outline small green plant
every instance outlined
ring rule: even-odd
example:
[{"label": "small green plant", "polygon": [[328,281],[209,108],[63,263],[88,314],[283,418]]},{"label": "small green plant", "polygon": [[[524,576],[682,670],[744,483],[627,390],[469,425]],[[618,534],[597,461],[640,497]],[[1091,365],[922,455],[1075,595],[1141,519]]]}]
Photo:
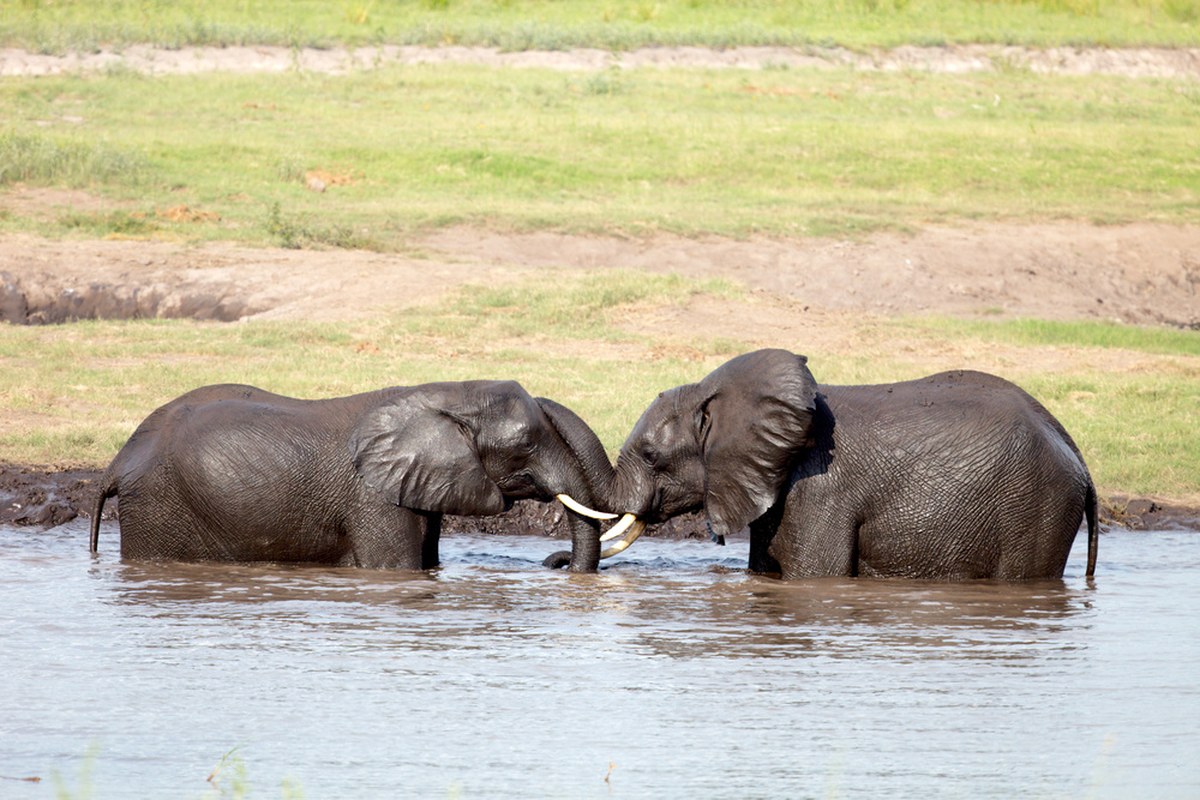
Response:
[{"label": "small green plant", "polygon": [[625,83],[619,68],[610,68],[595,73],[586,79],[583,85],[583,94],[594,96],[613,96],[625,92]]},{"label": "small green plant", "polygon": [[293,220],[284,218],[279,202],[275,202],[269,209],[265,225],[268,233],[273,237],[279,246],[289,249],[300,249],[303,244],[303,232],[300,226]]},{"label": "small green plant", "polygon": [[269,206],[265,223],[265,229],[278,246],[289,249],[303,249],[315,247],[331,247],[343,249],[355,249],[376,250],[383,249],[379,242],[357,232],[349,226],[337,224],[325,226],[315,224],[308,220],[284,215],[278,201]]},{"label": "small green plant", "polygon": [[375,5],[375,0],[370,0],[372,1],[361,5],[355,5],[347,9],[346,14],[346,18],[351,24],[360,26],[368,24],[371,18],[371,13]]},{"label": "small green plant", "polygon": [[[204,800],[242,800],[255,796],[252,791],[248,768],[240,752],[243,747],[239,745],[224,753],[206,779],[210,787],[208,792],[203,796]],[[304,794],[302,787],[291,778],[285,778],[280,785],[280,797],[286,800],[303,800]]]},{"label": "small green plant", "polygon": [[148,235],[160,229],[161,227],[142,214],[119,211],[113,211],[106,213],[89,213],[73,212],[60,217],[59,222],[64,228],[78,232],[100,237],[116,236],[139,237]]},{"label": "small green plant", "polygon": [[68,786],[65,780],[57,771],[51,774],[57,800],[86,800],[94,796],[93,774],[95,765],[100,752],[99,744],[93,743],[88,746],[83,759],[80,763],[76,788],[72,789]]},{"label": "small green plant", "polygon": [[303,162],[294,157],[287,157],[280,159],[277,168],[278,176],[281,181],[288,183],[304,183],[306,179],[306,167]]},{"label": "small green plant", "polygon": [[206,778],[207,782],[216,793],[215,797],[222,799],[239,800],[250,796],[250,789],[247,774],[247,767],[239,752],[242,746],[237,746],[223,754],[217,764]]}]

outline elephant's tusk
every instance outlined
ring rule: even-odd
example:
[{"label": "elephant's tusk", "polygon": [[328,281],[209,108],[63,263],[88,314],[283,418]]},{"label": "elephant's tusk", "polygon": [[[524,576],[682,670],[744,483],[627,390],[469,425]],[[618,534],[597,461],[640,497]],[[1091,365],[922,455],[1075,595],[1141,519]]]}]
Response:
[{"label": "elephant's tusk", "polygon": [[635,540],[641,536],[645,529],[646,524],[640,520],[634,523],[626,537],[609,548],[601,552],[600,557],[601,559],[610,557],[621,552],[630,546]]},{"label": "elephant's tusk", "polygon": [[619,516],[614,513],[603,512],[594,510],[583,505],[565,493],[556,495],[556,499],[560,501],[566,508],[580,515],[599,520],[610,520],[615,519]]},{"label": "elephant's tusk", "polygon": [[621,519],[600,537],[601,542],[609,541],[623,535],[626,531],[637,519],[635,515],[631,513],[626,513]]}]

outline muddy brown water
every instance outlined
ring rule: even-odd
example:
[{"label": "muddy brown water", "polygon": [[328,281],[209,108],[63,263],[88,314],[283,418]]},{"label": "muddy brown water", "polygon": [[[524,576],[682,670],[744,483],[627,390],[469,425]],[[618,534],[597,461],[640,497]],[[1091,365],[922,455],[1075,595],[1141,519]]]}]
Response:
[{"label": "muddy brown water", "polygon": [[417,575],[309,567],[126,564],[118,559],[114,536],[91,558],[82,522],[46,531],[0,528],[0,797],[203,797],[249,790],[249,796],[455,797],[1197,797],[1200,789],[1200,534],[1111,531],[1102,536],[1099,575],[1091,585],[1083,578],[1084,542],[1080,536],[1063,580],[1024,585],[823,580],[788,584],[743,573],[747,545],[643,540],[597,576],[571,576],[539,567],[553,544],[540,536],[445,536],[442,569]]}]

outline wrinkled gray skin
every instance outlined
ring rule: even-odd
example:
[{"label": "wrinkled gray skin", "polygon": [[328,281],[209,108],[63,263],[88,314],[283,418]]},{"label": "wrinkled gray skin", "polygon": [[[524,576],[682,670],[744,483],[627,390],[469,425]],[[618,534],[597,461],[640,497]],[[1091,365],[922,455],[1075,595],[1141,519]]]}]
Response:
[{"label": "wrinkled gray skin", "polygon": [[750,526],[750,570],[791,579],[821,576],[863,576],[955,580],[989,578],[1009,581],[1060,577],[1081,521],[1086,515],[1089,531],[1088,576],[1094,573],[1097,540],[1095,491],[1088,470],[1071,437],[1045,408],[1016,385],[984,373],[957,370],[897,384],[857,386],[817,385],[801,356],[780,350],[763,350],[736,357],[697,383],[665,391],[644,413],[621,450],[607,505],[613,512],[633,512],[650,523],[704,508],[714,535],[723,536]]},{"label": "wrinkled gray skin", "polygon": [[[116,493],[120,502],[121,557],[128,559],[252,562],[308,562],[376,568],[427,569],[439,564],[438,541],[443,513],[477,516],[498,514],[518,499],[550,500],[563,491],[586,503],[593,502],[595,475],[611,476],[611,463],[591,428],[566,408],[545,398],[533,398],[516,382],[474,381],[391,388],[337,399],[299,400],[238,384],[198,388],[154,411],[138,428],[105,472],[92,520],[91,547],[96,552],[103,501]],[[567,512],[572,533],[572,571],[595,571],[599,557],[598,524]]]}]

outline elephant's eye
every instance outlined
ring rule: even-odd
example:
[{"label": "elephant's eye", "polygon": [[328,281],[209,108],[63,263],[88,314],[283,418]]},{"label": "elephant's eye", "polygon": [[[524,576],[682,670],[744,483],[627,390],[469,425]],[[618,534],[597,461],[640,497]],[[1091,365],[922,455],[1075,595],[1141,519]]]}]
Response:
[{"label": "elephant's eye", "polygon": [[652,468],[657,466],[660,458],[659,453],[651,447],[644,447],[641,452],[642,459]]}]

